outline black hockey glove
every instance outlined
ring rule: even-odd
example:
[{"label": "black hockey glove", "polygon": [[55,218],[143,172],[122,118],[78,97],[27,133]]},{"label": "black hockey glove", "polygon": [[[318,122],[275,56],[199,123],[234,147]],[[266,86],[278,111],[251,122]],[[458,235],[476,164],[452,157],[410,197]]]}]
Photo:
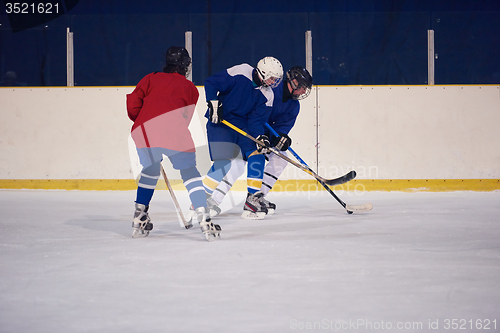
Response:
[{"label": "black hockey glove", "polygon": [[267,148],[271,147],[271,145],[268,136],[264,135],[259,135],[256,139],[262,142],[265,146],[263,146],[259,144],[257,144],[257,151],[260,153],[265,154],[270,152],[271,151]]},{"label": "black hockey glove", "polygon": [[223,110],[221,102],[217,100],[212,100],[207,103],[209,110],[209,120],[214,124],[218,124],[222,122],[223,118]]},{"label": "black hockey glove", "polygon": [[276,147],[278,150],[282,151],[286,151],[290,146],[292,142],[291,138],[286,134],[282,133],[279,133],[280,136],[273,136],[272,139],[272,146]]}]

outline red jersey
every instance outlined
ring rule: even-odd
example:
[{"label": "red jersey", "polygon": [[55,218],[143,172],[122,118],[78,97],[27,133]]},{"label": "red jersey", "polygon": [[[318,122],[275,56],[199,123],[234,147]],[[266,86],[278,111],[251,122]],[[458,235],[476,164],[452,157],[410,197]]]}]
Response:
[{"label": "red jersey", "polygon": [[129,118],[134,122],[131,130],[133,138],[137,148],[150,148],[157,147],[170,149],[178,151],[194,151],[194,144],[188,127],[194,113],[199,94],[194,84],[178,73],[169,73],[157,72],[146,75],[137,85],[133,92],[127,95],[127,109]]}]

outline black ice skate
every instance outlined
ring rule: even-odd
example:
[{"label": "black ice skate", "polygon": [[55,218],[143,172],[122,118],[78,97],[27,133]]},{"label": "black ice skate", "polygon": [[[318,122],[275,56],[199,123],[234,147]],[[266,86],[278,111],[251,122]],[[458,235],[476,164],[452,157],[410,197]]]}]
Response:
[{"label": "black ice skate", "polygon": [[153,225],[150,219],[148,213],[149,206],[144,206],[146,205],[136,203],[135,206],[134,218],[132,224],[133,231],[132,236],[133,238],[142,237],[146,237],[150,234],[148,233],[153,229]]},{"label": "black ice skate", "polygon": [[263,201],[264,194],[260,191],[253,194],[249,193],[247,194],[247,198],[244,207],[244,211],[241,216],[242,218],[255,220],[260,219],[264,219],[268,211],[266,205]]},{"label": "black ice skate", "polygon": [[220,225],[211,222],[211,217],[206,212],[204,207],[199,207],[194,211],[200,226],[201,230],[208,241],[211,241],[220,238],[220,233],[221,229]]},{"label": "black ice skate", "polygon": [[267,215],[271,215],[275,213],[276,205],[276,204],[271,202],[267,200],[266,200],[263,196],[262,201],[265,205],[268,211]]}]

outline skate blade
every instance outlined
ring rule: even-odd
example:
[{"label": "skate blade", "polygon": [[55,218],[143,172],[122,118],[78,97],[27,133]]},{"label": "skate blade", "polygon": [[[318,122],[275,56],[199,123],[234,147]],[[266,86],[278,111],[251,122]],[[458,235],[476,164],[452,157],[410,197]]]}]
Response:
[{"label": "skate blade", "polygon": [[133,230],[132,237],[135,238],[143,238],[148,236],[149,235],[149,231],[143,230]]},{"label": "skate blade", "polygon": [[272,209],[268,208],[268,213],[266,214],[271,215],[273,215],[275,213],[275,209]]},{"label": "skate blade", "polygon": [[212,241],[220,239],[220,233],[214,233],[216,234],[208,232],[207,233],[203,233],[207,241],[211,242]]},{"label": "skate blade", "polygon": [[259,212],[243,211],[241,218],[251,220],[261,220],[265,218],[266,214],[265,212]]}]

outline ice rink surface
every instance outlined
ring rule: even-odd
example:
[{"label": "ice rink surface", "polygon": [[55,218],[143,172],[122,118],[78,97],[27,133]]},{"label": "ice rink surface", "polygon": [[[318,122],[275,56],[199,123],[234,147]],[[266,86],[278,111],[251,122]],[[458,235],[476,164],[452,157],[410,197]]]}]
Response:
[{"label": "ice rink surface", "polygon": [[[395,192],[337,193],[345,202],[352,204],[373,203],[374,209],[367,213],[350,215],[326,192],[270,193],[269,198],[277,204],[277,213],[261,221],[240,220],[244,192],[235,192],[227,201],[235,204],[214,220],[222,226],[222,239],[207,243],[198,227],[187,231],[179,226],[174,207],[167,191],[156,191],[149,212],[155,227],[148,238],[131,239],[131,218],[134,208],[135,191],[68,191],[0,190],[1,229],[0,238],[0,333],[75,332],[286,332],[309,331],[359,332],[499,332],[500,326],[500,192],[399,193]],[[187,192],[178,192],[182,207],[188,207]]]}]

